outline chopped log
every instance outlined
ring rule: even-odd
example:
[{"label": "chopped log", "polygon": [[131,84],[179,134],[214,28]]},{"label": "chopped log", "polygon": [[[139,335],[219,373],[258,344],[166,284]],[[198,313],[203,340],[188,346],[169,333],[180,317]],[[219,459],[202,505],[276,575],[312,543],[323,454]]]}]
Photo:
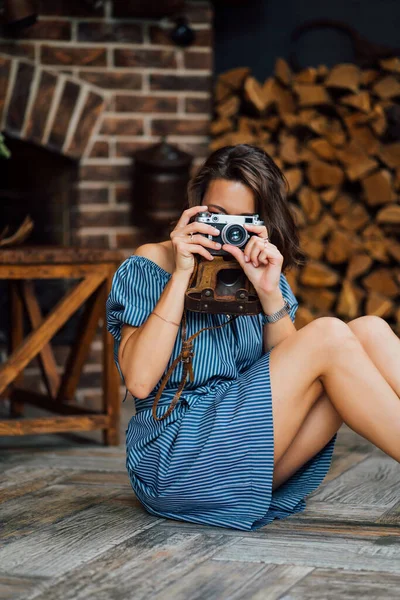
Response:
[{"label": "chopped log", "polygon": [[321,312],[325,312],[330,311],[333,307],[336,301],[336,293],[330,290],[322,289],[317,290],[303,286],[300,291],[302,300],[306,302],[311,308],[314,308]]},{"label": "chopped log", "polygon": [[293,114],[288,112],[285,112],[280,115],[280,119],[285,127],[290,130],[302,124],[302,120],[301,116],[297,114]]},{"label": "chopped log", "polygon": [[238,96],[233,96],[228,97],[218,104],[216,108],[216,111],[220,117],[225,118],[231,117],[237,114],[239,107],[240,101]]},{"label": "chopped log", "polygon": [[299,233],[301,248],[306,252],[307,256],[317,260],[323,259],[324,249],[324,244],[320,241],[310,236],[309,232],[305,230],[301,230]]},{"label": "chopped log", "polygon": [[276,131],[278,128],[280,124],[280,119],[278,116],[272,115],[267,118],[261,119],[261,125],[272,133]]},{"label": "chopped log", "polygon": [[241,88],[245,79],[249,74],[251,70],[249,67],[238,67],[226,71],[218,76],[218,81],[223,84],[227,86],[232,90],[237,90]]},{"label": "chopped log", "polygon": [[209,145],[209,147],[212,151],[220,148],[227,145],[233,145],[245,143],[252,144],[257,144],[257,138],[248,133],[236,132],[226,133],[212,141]]},{"label": "chopped log", "polygon": [[293,88],[298,97],[300,107],[312,106],[327,105],[331,104],[332,101],[324,86],[320,85],[313,85],[301,84],[295,83]]},{"label": "chopped log", "polygon": [[299,306],[298,310],[296,314],[296,327],[301,328],[308,324],[309,323],[315,320],[315,317],[312,312],[308,307],[304,306]]},{"label": "chopped log", "polygon": [[246,117],[240,117],[237,122],[238,131],[243,132],[247,132],[251,133],[255,135],[261,135],[265,140],[269,140],[271,134],[262,130],[262,125],[259,119],[255,119]]},{"label": "chopped log", "polygon": [[308,143],[308,148],[319,158],[330,161],[334,160],[336,156],[336,149],[325,139],[321,138],[317,138],[312,140]]},{"label": "chopped log", "polygon": [[348,261],[355,252],[362,250],[362,242],[355,236],[348,232],[344,231],[338,230],[333,231],[329,239],[326,249],[325,256],[330,264],[339,264]]},{"label": "chopped log", "polygon": [[342,97],[340,100],[340,102],[346,105],[351,106],[365,113],[369,113],[371,109],[371,100],[370,95],[368,91],[362,91],[357,94],[354,94]]},{"label": "chopped log", "polygon": [[361,76],[361,71],[356,65],[348,63],[342,63],[332,68],[325,82],[326,87],[331,87],[345,89],[349,90],[353,92],[358,92]]},{"label": "chopped log", "polygon": [[400,191],[400,166],[395,172],[393,182],[394,187],[396,191]]},{"label": "chopped log", "polygon": [[298,190],[301,185],[303,181],[303,175],[302,171],[298,168],[294,168],[292,169],[284,170],[284,175],[288,181],[289,187],[288,196],[292,195]]},{"label": "chopped log", "polygon": [[392,301],[378,293],[371,291],[368,296],[366,303],[366,314],[371,315],[375,315],[380,317],[385,318],[391,315],[393,311],[394,305]]},{"label": "chopped log", "polygon": [[296,109],[296,105],[294,97],[290,90],[285,88],[281,85],[274,79],[268,79],[264,85],[263,91],[265,95],[269,100],[269,102],[274,102],[279,113],[281,117],[286,113],[294,113]]},{"label": "chopped log", "polygon": [[348,145],[341,149],[337,149],[336,156],[343,165],[347,176],[350,181],[355,181],[365,176],[373,170],[378,167],[377,161],[369,157],[365,151],[358,146],[356,142],[353,139]]},{"label": "chopped log", "polygon": [[393,191],[392,186],[392,178],[391,174],[388,170],[383,169],[366,177],[361,181],[364,189],[366,201],[370,206],[374,206],[391,202],[397,199]]},{"label": "chopped log", "polygon": [[318,76],[321,80],[324,79],[325,79],[329,72],[329,70],[327,66],[322,64],[317,67],[317,78]]},{"label": "chopped log", "polygon": [[214,91],[214,96],[215,100],[217,103],[222,102],[231,96],[232,92],[232,88],[218,80],[215,86]]},{"label": "chopped log", "polygon": [[354,279],[367,272],[371,266],[373,262],[371,258],[368,254],[362,253],[355,253],[350,259],[347,270],[346,274],[346,278],[350,280]]},{"label": "chopped log", "polygon": [[280,155],[283,160],[287,163],[292,165],[296,165],[303,159],[301,150],[299,146],[297,138],[293,136],[285,134],[281,136],[280,142]]},{"label": "chopped log", "polygon": [[319,135],[326,137],[329,143],[336,147],[343,146],[346,142],[346,134],[339,120],[329,119],[325,116],[316,114],[318,115],[314,117],[310,115],[304,115],[304,125],[309,127],[313,131]]},{"label": "chopped log", "polygon": [[271,104],[273,100],[266,98],[264,93],[263,88],[254,77],[250,76],[246,78],[244,85],[245,98],[261,113],[266,109],[269,104]]},{"label": "chopped log", "polygon": [[335,201],[332,205],[332,209],[331,210],[335,215],[339,216],[344,214],[350,210],[352,203],[352,199],[348,194],[343,193],[338,195],[337,199]]},{"label": "chopped log", "polygon": [[400,142],[396,142],[391,144],[382,144],[379,149],[379,158],[389,167],[394,169],[400,167]]},{"label": "chopped log", "polygon": [[312,187],[318,189],[322,187],[342,185],[344,178],[343,170],[337,166],[316,159],[309,162],[307,169],[307,175]]},{"label": "chopped log", "polygon": [[379,271],[375,271],[365,276],[362,280],[365,288],[381,294],[386,297],[393,298],[397,296],[400,291],[399,287],[394,279],[393,274],[391,270],[387,268],[380,268]]},{"label": "chopped log", "polygon": [[210,126],[210,130],[211,134],[216,135],[218,135],[225,132],[230,131],[233,129],[233,123],[230,119],[226,118],[220,118],[220,119],[212,122]]},{"label": "chopped log", "polygon": [[368,158],[364,154],[364,158],[360,162],[356,162],[346,168],[346,175],[350,181],[354,181],[362,179],[366,175],[378,167],[378,163],[373,159]]},{"label": "chopped log", "polygon": [[262,147],[270,156],[274,158],[277,156],[276,145],[262,142],[261,138],[259,138],[260,140],[260,147]]},{"label": "chopped log", "polygon": [[305,217],[304,213],[301,208],[297,205],[293,203],[290,203],[289,205],[292,213],[293,214],[296,225],[300,228],[304,227],[306,225],[307,221]]},{"label": "chopped log", "polygon": [[351,136],[353,141],[357,143],[359,147],[365,151],[370,155],[376,155],[379,149],[379,141],[368,126],[354,128],[351,132]]},{"label": "chopped log", "polygon": [[400,204],[393,204],[385,207],[379,211],[376,215],[376,220],[378,223],[400,225]]},{"label": "chopped log", "polygon": [[400,83],[394,76],[388,76],[383,79],[377,82],[373,87],[373,92],[381,98],[384,99],[390,99],[395,97],[400,96]]},{"label": "chopped log", "polygon": [[387,252],[387,248],[388,244],[384,234],[378,226],[374,224],[370,224],[363,230],[362,235],[363,241],[363,245],[365,249],[374,260],[385,263],[389,262],[389,258]]},{"label": "chopped log", "polygon": [[328,189],[321,192],[320,195],[322,199],[322,201],[326,204],[332,204],[338,195],[339,191],[339,187],[333,187]]},{"label": "chopped log", "polygon": [[337,313],[347,318],[352,319],[356,317],[359,313],[359,298],[355,292],[355,288],[353,282],[343,278],[342,282],[342,286],[339,295],[338,302],[336,308]]},{"label": "chopped log", "polygon": [[366,69],[362,71],[360,80],[360,84],[365,87],[370,87],[371,84],[378,79],[380,75],[380,71],[373,69]]},{"label": "chopped log", "polygon": [[300,281],[303,285],[307,285],[311,287],[333,287],[339,282],[339,274],[327,265],[317,261],[309,260],[300,274]]},{"label": "chopped log", "polygon": [[363,228],[370,220],[369,214],[363,205],[359,203],[353,203],[347,212],[338,220],[338,224],[344,229],[355,232]]},{"label": "chopped log", "polygon": [[387,249],[389,254],[399,263],[400,263],[400,243],[393,239],[388,238],[387,241]]},{"label": "chopped log", "polygon": [[397,56],[396,56],[389,58],[380,60],[380,65],[384,70],[395,73],[400,73],[400,58]]},{"label": "chopped log", "polygon": [[282,58],[278,58],[275,63],[274,73],[278,80],[286,86],[289,86],[292,80],[292,72],[287,62]]},{"label": "chopped log", "polygon": [[384,107],[379,104],[377,104],[373,109],[371,113],[371,126],[374,132],[378,136],[382,136],[386,132],[387,126],[387,120],[386,115],[384,111]]},{"label": "chopped log", "polygon": [[336,226],[336,222],[334,218],[328,213],[324,213],[320,220],[315,224],[307,227],[307,231],[312,238],[317,240],[321,240],[327,236],[327,234],[331,232]]},{"label": "chopped log", "polygon": [[316,192],[307,186],[303,186],[298,195],[300,203],[307,218],[308,222],[312,223],[316,222],[320,214],[321,210],[321,204],[319,196]]},{"label": "chopped log", "polygon": [[317,78],[317,71],[315,67],[307,67],[299,72],[299,73],[293,75],[293,81],[298,82],[296,83],[312,84],[316,82]]},{"label": "chopped log", "polygon": [[367,122],[372,119],[371,115],[365,115],[364,113],[358,112],[349,113],[347,110],[340,106],[337,106],[337,111],[345,124],[347,129],[350,134],[356,129]]}]

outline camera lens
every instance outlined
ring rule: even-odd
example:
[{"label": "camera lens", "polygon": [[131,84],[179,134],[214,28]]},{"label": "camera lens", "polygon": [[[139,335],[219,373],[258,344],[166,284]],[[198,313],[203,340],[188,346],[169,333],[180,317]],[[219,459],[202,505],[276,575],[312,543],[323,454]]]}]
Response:
[{"label": "camera lens", "polygon": [[232,245],[238,246],[242,245],[247,238],[247,231],[240,225],[236,224],[232,224],[227,226],[222,233],[222,237],[225,243]]}]

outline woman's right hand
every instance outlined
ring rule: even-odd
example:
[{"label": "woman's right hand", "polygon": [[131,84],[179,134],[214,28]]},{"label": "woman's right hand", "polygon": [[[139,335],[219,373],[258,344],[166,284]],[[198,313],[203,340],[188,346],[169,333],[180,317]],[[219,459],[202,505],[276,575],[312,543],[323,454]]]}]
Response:
[{"label": "woman's right hand", "polygon": [[[190,276],[194,269],[195,263],[193,253],[199,253],[207,259],[212,261],[213,255],[205,248],[220,249],[221,245],[208,238],[200,233],[215,235],[220,233],[218,229],[206,223],[202,223],[195,221],[189,223],[190,219],[198,213],[203,212],[207,210],[207,206],[201,205],[197,205],[188,209],[184,210],[175,228],[170,234],[174,254],[175,266],[175,272],[183,272]],[[194,234],[190,240],[190,232]]]}]

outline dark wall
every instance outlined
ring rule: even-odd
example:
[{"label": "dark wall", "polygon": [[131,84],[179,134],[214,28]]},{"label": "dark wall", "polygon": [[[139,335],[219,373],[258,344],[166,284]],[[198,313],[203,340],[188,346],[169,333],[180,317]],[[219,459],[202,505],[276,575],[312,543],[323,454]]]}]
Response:
[{"label": "dark wall", "polygon": [[354,62],[354,57],[351,44],[347,36],[329,29],[306,33],[296,45],[291,46],[290,35],[294,28],[306,21],[317,18],[327,18],[344,21],[358,30],[359,34],[375,43],[400,47],[400,0],[244,0],[232,3],[215,0],[215,70],[218,74],[230,68],[241,66],[251,66],[253,75],[262,81],[271,74],[277,57],[288,58],[291,48],[296,51],[301,67],[325,64],[329,67],[340,62]]}]

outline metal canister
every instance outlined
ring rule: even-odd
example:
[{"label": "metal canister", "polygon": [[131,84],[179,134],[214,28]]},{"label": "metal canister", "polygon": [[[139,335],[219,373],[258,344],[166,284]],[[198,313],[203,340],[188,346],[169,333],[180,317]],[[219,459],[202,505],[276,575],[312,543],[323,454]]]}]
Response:
[{"label": "metal canister", "polygon": [[193,156],[170,144],[164,139],[159,143],[138,151],[134,155],[134,170],[132,192],[132,207],[133,225],[147,228],[158,233],[165,230],[169,224],[180,216],[187,200],[187,185],[190,178],[190,172]]}]

